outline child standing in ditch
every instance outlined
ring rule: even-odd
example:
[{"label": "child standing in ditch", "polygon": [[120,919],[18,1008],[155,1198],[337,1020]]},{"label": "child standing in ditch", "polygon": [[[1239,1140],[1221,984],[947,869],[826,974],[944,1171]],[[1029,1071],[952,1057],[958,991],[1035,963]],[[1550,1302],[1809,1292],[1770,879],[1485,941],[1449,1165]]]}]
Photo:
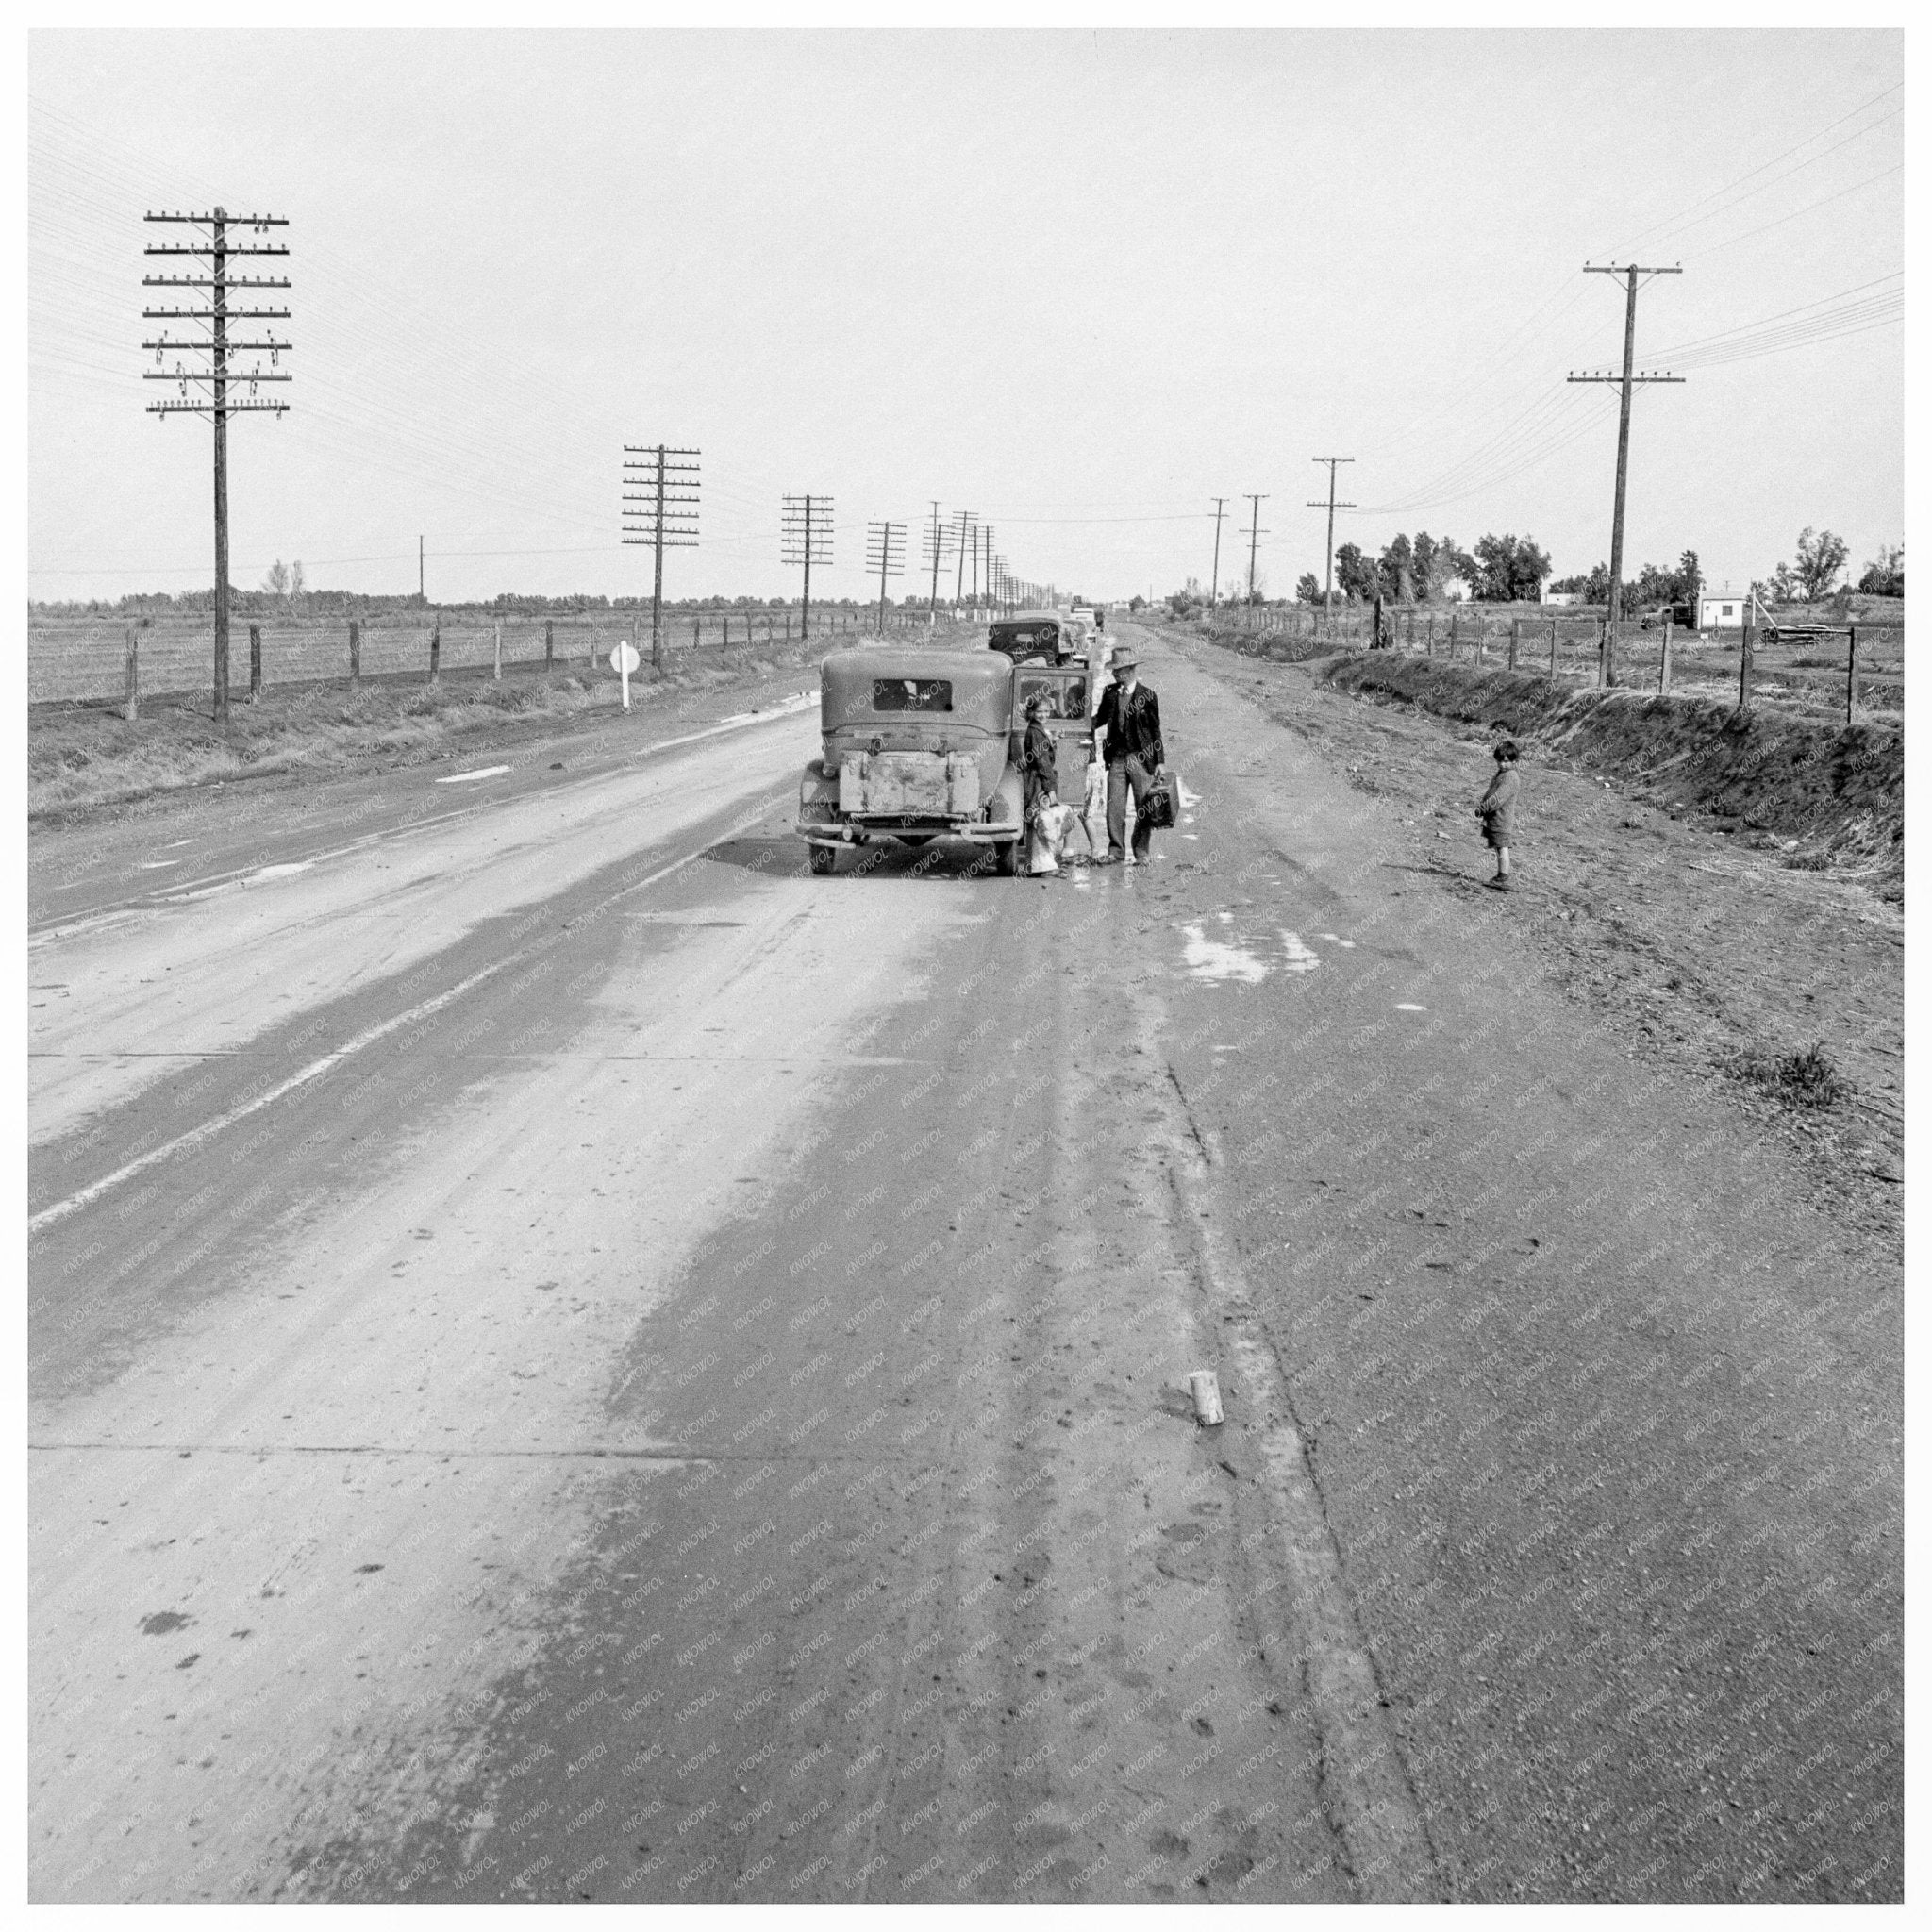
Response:
[{"label": "child standing in ditch", "polygon": [[1497,770],[1474,810],[1483,826],[1486,842],[1496,852],[1498,871],[1488,883],[1491,890],[1510,891],[1510,850],[1515,805],[1520,791],[1519,748],[1513,740],[1504,739],[1493,747]]}]

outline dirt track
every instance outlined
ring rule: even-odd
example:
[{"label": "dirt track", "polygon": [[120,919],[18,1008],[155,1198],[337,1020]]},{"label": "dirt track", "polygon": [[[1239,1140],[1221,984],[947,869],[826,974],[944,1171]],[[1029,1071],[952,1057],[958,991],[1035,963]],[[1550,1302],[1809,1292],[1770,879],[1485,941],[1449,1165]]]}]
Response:
[{"label": "dirt track", "polygon": [[[1816,1203],[1807,1165],[1691,1070],[1636,1058],[1615,1007],[1592,1015],[1519,929],[1534,903],[1465,892],[1418,813],[1354,785],[1331,735],[1373,715],[1335,695],[1283,733],[1224,668],[1191,669],[1153,637],[1146,656],[1195,805],[1155,867],[1040,883],[988,880],[940,847],[813,880],[783,825],[812,721],[778,721],[641,761],[530,749],[460,823],[414,824],[427,772],[317,790],[291,842],[247,841],[258,886],[170,903],[134,894],[167,816],[40,841],[49,924],[31,977],[99,990],[100,1025],[35,1014],[44,1051],[96,1056],[84,1081],[44,1068],[30,1205],[44,1215],[186,1131],[207,1136],[41,1225],[32,1253],[32,1884],[36,1897],[891,1898],[1874,1897],[1900,1891],[1899,1281],[1885,1230]],[[221,977],[159,1007],[125,985],[143,957],[199,973],[226,947],[287,957],[252,1006],[224,1007]],[[1196,1366],[1220,1373],[1229,1422],[1199,1430],[1182,1384]],[[238,1111],[330,1051],[343,1056],[281,1100]]]}]

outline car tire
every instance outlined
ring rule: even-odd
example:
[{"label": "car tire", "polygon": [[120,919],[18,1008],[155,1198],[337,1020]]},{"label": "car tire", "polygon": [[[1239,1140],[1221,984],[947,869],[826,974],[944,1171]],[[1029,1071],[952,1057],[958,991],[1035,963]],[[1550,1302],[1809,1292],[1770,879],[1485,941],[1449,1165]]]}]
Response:
[{"label": "car tire", "polygon": [[838,858],[837,847],[814,843],[808,846],[808,859],[810,872],[815,875],[827,876],[834,873]]},{"label": "car tire", "polygon": [[1003,877],[1014,877],[1019,873],[1020,840],[1000,841],[994,847],[997,874]]}]

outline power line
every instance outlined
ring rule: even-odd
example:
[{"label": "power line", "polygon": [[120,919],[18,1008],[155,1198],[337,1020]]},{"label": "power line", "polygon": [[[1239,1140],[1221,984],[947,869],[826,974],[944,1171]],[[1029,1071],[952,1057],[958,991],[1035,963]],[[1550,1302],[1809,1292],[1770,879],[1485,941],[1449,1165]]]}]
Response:
[{"label": "power line", "polygon": [[1218,598],[1218,562],[1222,525],[1226,497],[1215,497],[1215,530],[1212,572],[1210,577],[1209,610],[1215,609]]},{"label": "power line", "polygon": [[1661,221],[1619,242],[1609,253],[1620,253],[1652,238],[1707,201],[1718,199],[1873,108],[1901,90],[1904,84],[1900,82],[1890,87],[1728,183],[1695,199],[1673,215],[1664,217]]},{"label": "power line", "polygon": [[1692,255],[1692,260],[1705,260],[1711,255],[1740,243],[1831,204],[1902,171],[1905,165],[1901,162],[1755,228],[1709,246]]}]

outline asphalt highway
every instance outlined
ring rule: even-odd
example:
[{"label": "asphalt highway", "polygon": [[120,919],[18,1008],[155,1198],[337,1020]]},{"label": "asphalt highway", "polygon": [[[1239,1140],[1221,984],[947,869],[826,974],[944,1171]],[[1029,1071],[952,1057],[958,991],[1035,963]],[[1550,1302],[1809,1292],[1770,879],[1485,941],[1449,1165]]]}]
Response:
[{"label": "asphalt highway", "polygon": [[[425,769],[310,788],[286,825],[230,798],[36,841],[30,969],[30,1883],[37,1900],[1891,1898],[1902,1892],[1901,1294],[1895,1258],[1846,1240],[1722,1097],[1631,1055],[1525,958],[1502,903],[1443,891],[1413,830],[1151,632],[1144,659],[1191,803],[1149,868],[1001,881],[960,848],[886,849],[815,879],[787,827],[817,721],[809,709],[522,746],[451,787]],[[1227,1420],[1201,1426],[1187,1389],[1213,1370]]]}]

